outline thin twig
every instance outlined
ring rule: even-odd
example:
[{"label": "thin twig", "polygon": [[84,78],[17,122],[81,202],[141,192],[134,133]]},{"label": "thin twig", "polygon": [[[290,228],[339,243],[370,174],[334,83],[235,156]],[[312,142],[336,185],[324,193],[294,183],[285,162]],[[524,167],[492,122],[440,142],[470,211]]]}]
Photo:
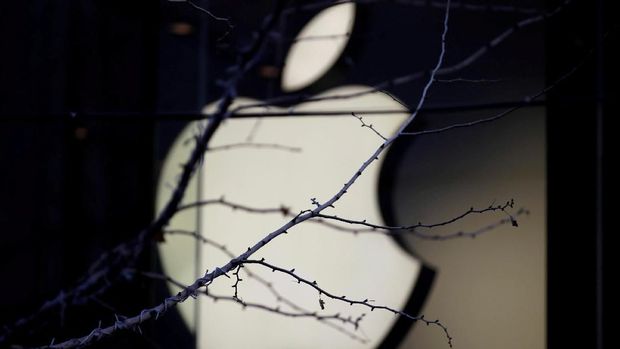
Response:
[{"label": "thin twig", "polygon": [[[171,197],[159,215],[151,225],[142,231],[132,243],[134,247],[127,258],[120,258],[121,262],[135,261],[142,251],[146,241],[155,234],[158,234],[176,212],[183,198],[190,180],[195,172],[196,167],[201,163],[207,145],[216,130],[224,119],[230,116],[229,108],[236,94],[236,86],[242,78],[258,61],[263,52],[265,43],[269,37],[268,33],[278,20],[283,8],[283,3],[281,0],[276,6],[276,12],[264,20],[264,24],[251,47],[247,51],[241,53],[237,63],[235,73],[228,81],[224,90],[214,117],[210,118],[202,133],[196,140],[196,145],[185,165],[176,187]],[[143,311],[140,316],[120,321],[105,329],[100,329],[95,336],[91,335],[77,339],[73,339],[53,345],[54,348],[70,348],[87,344],[105,335],[109,335],[123,328],[137,326],[147,319],[158,316],[166,312],[170,306],[184,300],[195,292],[199,288],[210,282],[201,278],[191,287],[172,298],[168,298],[159,306]],[[28,317],[18,320],[11,330],[4,332],[0,337],[0,343],[5,341],[15,328],[22,327],[37,316],[38,312]],[[224,275],[226,271],[217,270],[212,275]],[[104,279],[112,266],[107,266]],[[83,287],[81,283],[76,289]]]},{"label": "thin twig", "polygon": [[298,147],[288,146],[275,143],[264,143],[244,142],[239,143],[235,143],[216,146],[208,147],[207,150],[209,152],[234,149],[242,148],[269,149],[286,151],[296,153],[302,152],[302,148]]},{"label": "thin twig", "polygon": [[[317,312],[312,312],[305,310],[299,310],[295,312],[283,310],[277,306],[270,306],[265,304],[253,302],[248,302],[244,301],[237,296],[223,296],[213,294],[206,289],[198,292],[216,302],[221,300],[235,302],[245,308],[254,308],[274,313],[278,315],[295,318],[313,318],[322,323],[334,328],[347,335],[351,338],[366,344],[368,340],[359,336],[342,327],[336,325],[328,320],[336,320],[345,325],[352,325],[356,331],[358,329],[363,316],[353,319],[350,316],[346,317],[339,313],[330,315],[320,314]],[[157,273],[140,271],[131,271],[137,273],[141,276],[156,280],[166,281],[182,289],[188,286],[166,275]]]},{"label": "thin twig", "polygon": [[479,79],[459,78],[455,78],[451,79],[437,79],[436,82],[441,83],[456,83],[460,82],[467,83],[494,83],[502,81],[501,79]]},{"label": "thin twig", "polygon": [[197,10],[202,12],[206,14],[214,20],[226,23],[227,26],[229,30],[230,30],[234,29],[234,25],[230,19],[225,17],[221,17],[216,15],[210,11],[196,4],[191,0],[168,0],[170,1],[177,2],[181,2],[185,1],[191,6]]},{"label": "thin twig", "polygon": [[[277,302],[282,303],[298,313],[303,313],[308,314],[313,313],[308,310],[300,306],[282,294],[274,287],[273,283],[266,280],[251,271],[249,267],[246,267],[242,269],[248,277],[254,280],[265,287],[274,297]],[[167,234],[177,234],[190,236],[203,243],[212,246],[221,251],[230,258],[234,258],[235,256],[225,245],[203,236],[194,231],[181,230],[177,229],[163,231]],[[331,322],[317,319],[321,323],[338,331],[350,337],[351,338],[365,343],[367,340],[356,335],[345,328]],[[177,287],[180,283],[176,283]]]},{"label": "thin twig", "polygon": [[464,238],[475,238],[483,234],[491,231],[503,225],[510,224],[513,226],[517,226],[517,222],[516,218],[520,216],[529,214],[528,210],[524,208],[521,208],[514,213],[493,223],[484,226],[475,230],[467,231],[460,230],[453,232],[432,234],[423,232],[416,230],[381,230],[381,228],[353,229],[337,229],[343,231],[350,232],[355,234],[368,233],[382,234],[395,236],[396,235],[410,235],[423,240],[443,241]]},{"label": "thin twig", "polygon": [[[327,0],[326,1],[312,2],[299,6],[290,7],[285,10],[285,15],[290,15],[302,11],[316,11],[339,4],[346,3],[369,4],[395,3],[399,5],[426,8],[439,9],[444,10],[447,2],[443,1],[415,0]],[[491,4],[483,4],[471,2],[456,1],[451,3],[451,8],[455,10],[461,10],[473,12],[507,13],[530,14],[541,13],[543,10],[537,7],[524,7],[513,5]]]},{"label": "thin twig", "polygon": [[514,207],[514,200],[511,200],[502,205],[491,205],[482,209],[474,209],[472,206],[470,209],[459,215],[437,223],[425,223],[419,222],[416,224],[405,226],[389,226],[367,222],[366,220],[357,220],[340,217],[333,215],[317,214],[316,217],[326,219],[332,220],[355,225],[360,225],[372,228],[373,229],[378,229],[392,231],[413,231],[421,228],[430,229],[451,224],[473,214],[480,214],[488,212],[502,211],[514,220],[514,225],[517,224],[515,219],[505,210]]},{"label": "thin twig", "polygon": [[[473,238],[491,229],[485,228],[469,232],[460,231],[447,234],[430,234],[419,231],[419,229],[430,229],[451,224],[461,220],[470,215],[499,211],[506,213],[509,218],[493,225],[497,226],[506,223],[510,223],[514,226],[518,225],[516,217],[526,212],[524,208],[519,209],[515,215],[509,214],[506,210],[514,207],[514,200],[511,199],[502,205],[491,205],[485,208],[477,209],[472,207],[466,211],[449,219],[433,223],[421,223],[405,226],[388,226],[372,223],[365,220],[357,220],[331,215],[319,214],[307,221],[322,225],[335,230],[356,234],[361,233],[376,233],[390,235],[411,235],[418,238],[428,240],[445,240],[463,237]],[[250,213],[267,214],[271,213],[282,214],[287,217],[296,218],[300,215],[292,214],[290,208],[283,205],[278,208],[257,208],[230,202],[220,198],[221,199],[204,200],[188,204],[178,209],[183,210],[213,204],[219,204]],[[209,244],[225,252],[230,258],[235,257],[226,247],[192,231],[173,229],[167,229],[163,233],[190,235],[204,243]],[[354,228],[332,223],[329,221],[338,221],[352,225],[359,225],[366,226],[366,229]],[[315,205],[320,205],[315,199]]]},{"label": "thin twig", "polygon": [[340,34],[322,35],[315,35],[302,37],[298,37],[289,41],[292,43],[296,43],[310,41],[328,41],[342,39],[347,38],[351,36],[351,33],[347,32],[347,33]]},{"label": "thin twig", "polygon": [[214,204],[229,207],[234,210],[238,210],[250,213],[280,213],[284,215],[289,215],[289,208],[282,205],[280,207],[266,208],[262,208],[252,207],[245,205],[233,202],[226,200],[223,196],[218,199],[211,199],[198,201],[183,205],[178,207],[177,212],[200,207]]},{"label": "thin twig", "polygon": [[444,332],[448,340],[448,344],[452,347],[452,338],[446,326],[438,320],[428,320],[422,315],[417,317],[387,306],[372,304],[369,299],[359,300],[353,299],[349,299],[345,296],[338,296],[330,292],[319,286],[316,280],[311,281],[296,274],[293,269],[285,269],[266,262],[264,258],[260,260],[245,260],[238,262],[241,264],[254,264],[261,265],[270,269],[290,276],[295,279],[298,283],[307,285],[315,289],[319,294],[340,302],[347,303],[350,305],[360,305],[369,308],[372,312],[376,309],[388,311],[398,315],[403,316],[412,320],[424,322],[428,325],[435,325],[441,328]]},{"label": "thin twig", "polygon": [[[443,31],[441,37],[441,50],[436,65],[431,71],[430,76],[423,90],[415,112],[403,123],[396,134],[384,142],[362,165],[346,184],[330,199],[312,210],[302,211],[298,216],[268,235],[246,251],[226,264],[203,276],[174,296],[169,297],[157,306],[143,310],[140,314],[117,322],[113,325],[99,330],[96,334],[72,339],[50,347],[55,348],[72,348],[99,339],[105,335],[110,335],[121,329],[132,328],[152,318],[157,318],[167,312],[169,308],[196,295],[199,289],[209,284],[214,280],[232,270],[240,263],[247,259],[275,238],[286,233],[288,229],[315,216],[328,207],[332,207],[335,202],[339,200],[356,181],[368,166],[373,163],[384,150],[399,137],[400,133],[415,119],[419,110],[424,103],[428,91],[433,82],[435,75],[443,62],[446,48],[445,41],[448,29],[449,9],[450,0],[448,0],[443,25]],[[239,71],[243,75],[248,67],[257,62],[258,57],[252,56],[242,67]],[[230,88],[226,89],[231,91],[242,75],[237,75],[231,82]],[[262,46],[246,52],[251,53],[262,52]],[[443,325],[439,324],[445,330],[450,346],[452,339]],[[396,313],[415,319],[419,319],[398,311]],[[270,23],[274,24],[276,16],[269,17]]]},{"label": "thin twig", "polygon": [[[231,115],[243,115],[242,111],[247,109],[267,106],[284,103],[309,103],[330,100],[349,99],[363,96],[369,94],[375,93],[397,86],[413,82],[423,78],[427,73],[427,71],[419,71],[408,74],[382,81],[367,88],[361,91],[324,96],[309,96],[305,94],[292,94],[268,99],[261,102],[244,105],[232,109]],[[544,21],[560,13],[564,8],[570,4],[571,0],[566,0],[549,12],[537,14],[519,21],[509,27],[494,37],[485,44],[460,61],[452,65],[444,67],[438,70],[435,75],[440,76],[452,74],[464,69],[472,64],[496,47],[502,43],[506,42],[509,37],[527,27]]]},{"label": "thin twig", "polygon": [[353,112],[352,111],[351,115],[359,120],[361,124],[361,127],[365,127],[370,129],[371,130],[377,135],[385,141],[388,139],[381,134],[381,133],[376,130],[372,124],[368,124],[364,122],[362,117],[357,115]]},{"label": "thin twig", "polygon": [[493,116],[469,122],[458,123],[439,128],[432,129],[413,132],[405,132],[401,134],[404,136],[417,136],[440,133],[460,128],[470,127],[499,120],[508,115],[529,105],[537,99],[544,95],[575,73],[586,61],[593,51],[590,52],[579,64],[575,66],[552,83],[533,95],[527,96],[522,100],[520,104],[493,115]]}]

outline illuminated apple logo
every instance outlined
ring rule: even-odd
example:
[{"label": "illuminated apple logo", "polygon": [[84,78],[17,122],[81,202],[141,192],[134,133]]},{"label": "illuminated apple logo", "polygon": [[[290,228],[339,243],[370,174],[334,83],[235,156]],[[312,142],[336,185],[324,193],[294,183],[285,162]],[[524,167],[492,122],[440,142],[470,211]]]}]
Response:
[{"label": "illuminated apple logo", "polygon": [[[368,156],[383,140],[352,117],[307,116],[295,117],[262,118],[260,127],[254,130],[255,120],[251,118],[228,119],[216,133],[210,145],[214,150],[234,144],[245,144],[247,135],[254,131],[253,144],[279,144],[290,148],[275,148],[244,146],[230,147],[225,151],[209,151],[205,157],[206,165],[192,182],[184,203],[223,197],[229,201],[255,207],[287,207],[293,213],[311,207],[311,197],[320,201],[333,195]],[[318,321],[312,318],[294,319],[224,301],[214,302],[206,298],[180,305],[180,312],[187,324],[196,331],[198,347],[229,348],[252,347],[279,348],[327,347],[336,348],[371,348],[380,345],[398,320],[393,314],[352,306],[327,299],[320,301],[316,291],[298,284],[287,276],[253,267],[252,272],[269,281],[282,299],[262,283],[243,275],[238,287],[238,297],[246,302],[266,304],[293,313],[303,310],[329,315],[338,313],[355,318],[367,312],[358,330],[338,321]],[[344,232],[321,224],[307,222],[294,228],[262,249],[257,256],[282,267],[295,268],[298,275],[317,280],[323,288],[357,299],[368,299],[404,310],[425,267],[398,246],[392,238],[381,234]],[[215,204],[198,209],[183,211],[172,220],[169,228],[198,231],[205,237],[223,244],[236,255],[291,218],[278,213],[254,214]],[[332,40],[299,40],[290,49],[282,76],[283,90],[294,91],[313,83],[336,62],[348,40],[348,34]],[[373,93],[354,98],[326,100],[316,103],[304,103],[288,109],[307,114],[330,110],[359,111],[362,117],[384,135],[392,134],[408,114],[401,104],[383,93]],[[198,245],[192,237],[169,235],[159,249],[164,272],[187,284],[208,269],[224,264],[231,257],[208,245]],[[377,188],[381,162],[370,167],[330,213],[345,217],[382,222]],[[355,7],[352,2],[331,7],[321,12],[302,29],[298,37],[346,34],[352,29]],[[189,125],[178,137],[166,158],[159,183],[157,202],[159,210],[171,192],[165,183],[174,183],[180,164],[191,150],[192,142],[186,142],[196,134],[201,124],[195,123]],[[209,287],[210,294],[231,296],[234,280],[222,278]],[[366,90],[364,86],[344,86],[324,92],[322,96]],[[251,107],[239,112],[252,114],[278,111],[278,107]],[[402,114],[364,116],[362,111],[403,110]],[[237,98],[232,108],[260,102],[246,98]],[[215,107],[205,106],[205,113]]]}]

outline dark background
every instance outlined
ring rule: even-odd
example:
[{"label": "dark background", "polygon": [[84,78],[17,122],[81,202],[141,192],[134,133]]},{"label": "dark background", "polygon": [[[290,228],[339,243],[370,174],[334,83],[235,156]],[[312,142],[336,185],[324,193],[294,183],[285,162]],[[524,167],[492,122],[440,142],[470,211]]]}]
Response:
[{"label": "dark background", "polygon": [[[158,165],[176,131],[189,119],[196,118],[202,105],[217,98],[217,80],[225,77],[223,68],[234,61],[234,48],[248,43],[252,30],[270,8],[268,1],[230,1],[213,3],[213,12],[230,18],[238,25],[229,36],[227,24],[211,20],[186,4],[151,1],[40,1],[0,3],[0,227],[3,236],[0,246],[0,325],[34,311],[45,300],[73,284],[99,254],[134,235],[152,219],[154,188]],[[618,110],[612,83],[617,76],[617,55],[612,51],[618,40],[610,1],[574,1],[561,15],[519,33],[516,37],[479,61],[462,75],[507,80],[496,85],[467,88],[436,86],[429,97],[428,108],[482,108],[499,103],[518,103],[524,96],[537,91],[586,58],[582,68],[550,94],[545,102],[548,109],[548,347],[593,347],[601,328],[597,326],[597,285],[604,281],[604,319],[611,317],[609,284],[613,242],[609,227],[612,178],[610,167],[611,118]],[[389,4],[361,5],[353,38],[341,60],[326,76],[303,92],[313,93],[344,83],[371,84],[407,72],[427,69],[437,57],[440,9]],[[146,282],[120,282],[118,289],[103,295],[98,303],[67,309],[62,330],[58,313],[38,322],[39,334],[19,333],[15,343],[45,344],[51,339],[86,333],[100,321],[112,322],[114,313],[131,315],[160,298],[157,288]],[[454,62],[524,15],[454,11],[446,63]],[[191,340],[173,315],[144,329],[146,336],[128,333],[113,339],[115,347],[169,347],[165,341]],[[256,69],[241,83],[239,95],[266,98],[280,94],[277,79],[265,78]],[[410,84],[389,89],[411,106],[417,101],[421,84]],[[278,66],[287,47],[285,40],[272,46],[260,66]],[[285,31],[290,40],[311,14],[292,16]],[[554,8],[556,1],[519,2],[520,7]],[[148,252],[140,263],[151,267],[157,257]],[[189,24],[190,32],[176,31],[179,23]],[[603,236],[595,234],[597,224],[603,224]],[[605,278],[596,278],[602,264]],[[604,331],[609,335],[609,321],[605,321]],[[162,338],[160,328],[166,328],[167,335]]]}]

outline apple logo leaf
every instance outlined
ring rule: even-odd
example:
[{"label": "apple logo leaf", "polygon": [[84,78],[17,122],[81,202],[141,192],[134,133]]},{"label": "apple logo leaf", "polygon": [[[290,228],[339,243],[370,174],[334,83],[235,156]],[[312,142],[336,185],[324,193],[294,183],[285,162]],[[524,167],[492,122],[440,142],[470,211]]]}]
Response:
[{"label": "apple logo leaf", "polygon": [[282,74],[282,90],[286,92],[296,91],[305,88],[319,79],[332,67],[341,55],[347,44],[353,27],[355,15],[355,4],[350,2],[332,6],[322,11],[308,22],[297,35],[287,54]]}]

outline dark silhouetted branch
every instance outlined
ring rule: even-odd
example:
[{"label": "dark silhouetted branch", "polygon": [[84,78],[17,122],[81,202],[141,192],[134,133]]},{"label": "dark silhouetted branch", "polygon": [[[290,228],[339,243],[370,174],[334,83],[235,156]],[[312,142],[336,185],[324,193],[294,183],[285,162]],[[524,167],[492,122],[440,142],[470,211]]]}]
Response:
[{"label": "dark silhouetted branch", "polygon": [[448,331],[447,327],[438,320],[429,320],[423,316],[414,316],[387,306],[372,304],[370,299],[359,300],[353,299],[348,299],[345,295],[339,296],[329,292],[320,286],[316,280],[311,281],[296,274],[294,269],[285,269],[266,262],[263,258],[260,260],[246,260],[239,262],[242,264],[254,264],[261,265],[270,269],[275,272],[279,272],[290,276],[296,280],[300,284],[304,284],[313,288],[321,295],[337,301],[351,305],[359,305],[368,308],[372,311],[376,309],[388,311],[398,315],[403,316],[412,320],[422,322],[428,325],[435,325],[441,328],[444,332],[448,341],[448,344],[452,347],[452,338]]}]

